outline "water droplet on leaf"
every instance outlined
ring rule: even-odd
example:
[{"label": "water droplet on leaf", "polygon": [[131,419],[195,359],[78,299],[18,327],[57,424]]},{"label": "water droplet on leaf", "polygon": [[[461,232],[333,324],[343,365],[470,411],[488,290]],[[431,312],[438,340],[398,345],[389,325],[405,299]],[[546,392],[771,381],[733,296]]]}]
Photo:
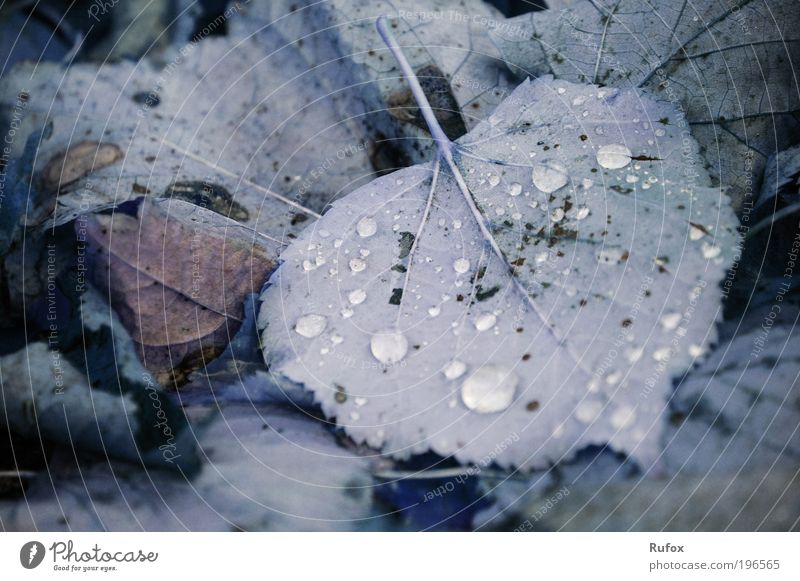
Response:
[{"label": "water droplet on leaf", "polygon": [[366,263],[363,259],[354,258],[349,261],[349,266],[351,270],[356,273],[363,271],[366,267]]},{"label": "water droplet on leaf", "polygon": [[533,183],[538,189],[545,193],[550,193],[558,190],[566,185],[568,181],[567,168],[561,163],[557,161],[552,160],[537,164],[533,168],[532,175]]},{"label": "water droplet on leaf", "polygon": [[601,402],[595,399],[585,399],[577,405],[575,412],[575,417],[580,421],[584,423],[590,423],[596,419],[600,414],[603,408],[603,406]]},{"label": "water droplet on leaf", "polygon": [[457,360],[453,360],[444,367],[443,373],[448,380],[453,380],[458,378],[462,376],[465,372],[467,368],[466,364],[464,362]]},{"label": "water droplet on leaf", "polygon": [[480,368],[463,383],[461,390],[461,399],[467,408],[478,413],[495,413],[507,409],[513,401],[518,381],[517,376],[507,368],[499,366],[488,365]]},{"label": "water droplet on leaf", "polygon": [[358,223],[356,227],[359,236],[364,237],[368,237],[372,236],[376,233],[377,229],[377,223],[372,217],[366,217],[361,219]]},{"label": "water droplet on leaf", "polygon": [[370,343],[371,352],[378,361],[386,365],[392,365],[402,360],[406,355],[408,351],[408,341],[404,334],[398,331],[387,331],[372,336]]},{"label": "water droplet on leaf", "polygon": [[453,262],[453,267],[456,273],[463,274],[469,271],[470,265],[469,259],[462,258],[458,258]]},{"label": "water droplet on leaf", "polygon": [[719,256],[721,252],[721,248],[717,246],[711,244],[703,243],[702,249],[703,257],[707,259],[711,259],[715,258]]},{"label": "water droplet on leaf", "polygon": [[635,420],[635,413],[632,407],[624,406],[614,411],[611,416],[610,421],[613,428],[619,430],[629,426]]},{"label": "water droplet on leaf", "polygon": [[475,326],[478,331],[485,331],[491,329],[495,325],[497,320],[495,315],[491,313],[483,313],[477,317],[475,321]]},{"label": "water droplet on leaf", "polygon": [[296,321],[295,327],[295,331],[300,335],[307,338],[313,338],[319,336],[325,329],[327,325],[327,318],[324,316],[316,314],[309,314],[301,317]]},{"label": "water droplet on leaf", "polygon": [[351,304],[356,305],[363,303],[366,298],[366,292],[362,289],[356,289],[348,294],[348,299]]},{"label": "water droplet on leaf", "polygon": [[679,324],[683,316],[679,313],[670,313],[672,314],[667,314],[661,317],[661,323],[662,327],[666,330],[674,330]]},{"label": "water droplet on leaf", "polygon": [[626,146],[619,144],[603,145],[599,148],[596,155],[598,164],[607,169],[619,169],[625,167],[630,164],[632,155],[630,151]]}]

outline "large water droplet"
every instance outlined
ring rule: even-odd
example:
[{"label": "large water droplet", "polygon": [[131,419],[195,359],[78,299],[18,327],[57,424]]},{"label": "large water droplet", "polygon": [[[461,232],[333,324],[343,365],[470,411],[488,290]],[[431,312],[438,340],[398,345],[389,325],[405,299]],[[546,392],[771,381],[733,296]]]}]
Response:
[{"label": "large water droplet", "polygon": [[508,408],[513,401],[518,381],[517,376],[507,368],[500,366],[488,365],[480,368],[463,383],[461,390],[461,398],[466,407],[473,411],[480,413],[493,413],[502,411]]},{"label": "large water droplet", "polygon": [[497,186],[500,182],[500,178],[497,174],[493,174],[489,176],[488,180],[489,186],[493,187]]},{"label": "large water droplet", "polygon": [[373,218],[369,217],[363,217],[357,224],[356,229],[358,233],[361,237],[368,237],[372,236],[376,233],[377,229],[377,223]]},{"label": "large water droplet", "polygon": [[443,373],[448,380],[453,380],[458,378],[462,376],[465,372],[467,368],[466,364],[459,360],[453,360],[444,367]]},{"label": "large water droplet", "polygon": [[509,195],[514,197],[519,196],[522,192],[522,185],[518,183],[514,182],[514,183],[510,184],[509,193]]},{"label": "large water droplet", "polygon": [[477,330],[482,332],[491,329],[495,325],[497,320],[495,315],[491,313],[483,313],[477,317],[474,323]]},{"label": "large water droplet", "polygon": [[463,274],[469,271],[470,267],[470,261],[464,258],[459,258],[454,261],[453,265],[453,269],[454,269],[456,273]]},{"label": "large water droplet", "polygon": [[626,146],[619,144],[610,144],[599,147],[596,155],[598,164],[607,169],[619,169],[625,167],[630,164],[632,155],[630,151]]},{"label": "large water droplet", "polygon": [[362,289],[355,289],[348,294],[348,299],[351,304],[356,305],[363,303],[366,298],[366,292]]},{"label": "large water droplet", "polygon": [[300,335],[307,338],[313,338],[319,336],[325,329],[327,325],[327,318],[324,316],[316,314],[309,314],[301,317],[296,321],[295,327],[295,331]]},{"label": "large water droplet", "polygon": [[372,336],[370,344],[371,351],[374,357],[380,362],[386,365],[392,365],[402,360],[406,355],[408,351],[408,340],[400,331],[387,331]]},{"label": "large water droplet", "polygon": [[568,181],[567,168],[561,163],[557,161],[552,160],[537,164],[533,168],[532,175],[533,183],[538,189],[545,193],[551,193],[561,188],[566,185]]}]

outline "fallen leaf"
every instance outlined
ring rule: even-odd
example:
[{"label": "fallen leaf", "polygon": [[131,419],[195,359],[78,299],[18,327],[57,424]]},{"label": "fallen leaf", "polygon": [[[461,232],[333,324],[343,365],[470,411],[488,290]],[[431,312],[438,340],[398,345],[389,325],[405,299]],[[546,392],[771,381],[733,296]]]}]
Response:
[{"label": "fallen leaf", "polygon": [[187,374],[222,353],[244,319],[243,304],[246,296],[258,290],[273,267],[276,254],[276,245],[236,222],[211,211],[178,199],[151,200],[144,198],[136,202],[131,214],[118,210],[110,214],[97,214],[76,222],[76,229],[82,229],[86,240],[91,281],[107,296],[135,343],[144,363],[160,383],[171,386],[182,384]]},{"label": "fallen leaf", "polygon": [[568,479],[546,491],[517,497],[515,505],[503,515],[504,519],[483,526],[480,530],[552,531],[593,532],[605,531],[676,532],[794,531],[800,516],[800,489],[797,485],[796,469],[777,466],[766,475],[744,471],[735,475],[710,474],[705,476],[681,473],[667,479],[652,478],[611,481],[604,483],[578,481],[573,483]]},{"label": "fallen leaf", "polygon": [[800,123],[800,95],[794,90],[795,78],[791,63],[800,61],[800,40],[795,33],[800,27],[800,13],[793,2],[784,0],[748,0],[730,3],[707,0],[679,5],[669,0],[583,0],[562,11],[535,12],[508,20],[508,27],[493,31],[494,38],[508,63],[523,76],[549,74],[568,81],[595,83],[622,88],[635,87],[649,90],[656,98],[673,103],[678,109],[666,117],[641,120],[658,127],[689,128],[702,149],[707,172],[727,189],[738,212],[750,200],[768,156],[795,143]]},{"label": "fallen leaf", "polygon": [[[726,198],[701,171],[694,182],[685,177],[698,147],[674,127],[643,127],[639,118],[654,119],[674,114],[674,108],[635,90],[608,89],[545,79],[522,83],[488,120],[452,145],[436,126],[431,129],[442,149],[437,162],[405,169],[378,179],[341,200],[281,254],[282,262],[263,294],[259,323],[269,370],[312,391],[322,407],[352,438],[400,458],[430,450],[469,464],[490,455],[499,466],[544,467],[589,444],[607,444],[649,465],[658,454],[660,426],[673,376],[689,367],[714,338],[720,298],[717,286],[736,247],[735,217]],[[711,235],[697,235],[697,223]],[[516,434],[519,443],[503,444]]]},{"label": "fallen leaf", "polygon": [[700,367],[694,370],[678,385],[672,403],[672,420],[666,439],[664,456],[666,465],[674,472],[685,472],[700,475],[717,474],[734,475],[744,472],[766,476],[774,468],[800,466],[800,333],[798,327],[799,311],[783,301],[779,293],[780,300],[773,298],[772,304],[758,310],[730,327],[735,329],[733,335],[719,346]]},{"label": "fallen leaf", "polygon": [[91,288],[76,294],[74,280],[69,284],[51,283],[74,296],[48,295],[45,326],[47,341],[33,342],[17,352],[2,357],[4,414],[0,417],[0,423],[15,436],[36,440],[42,439],[61,446],[69,442],[70,454],[91,452],[105,456],[160,467],[178,467],[188,474],[197,469],[198,461],[184,415],[153,380],[137,359],[132,342],[107,303]]},{"label": "fallen leaf", "polygon": [[[319,90],[320,80],[292,46],[286,46],[269,29],[244,39],[216,37],[171,47],[157,63],[145,58],[136,63],[125,61],[101,66],[85,62],[67,68],[52,63],[34,67],[24,63],[4,78],[0,91],[5,108],[12,108],[18,88],[25,85],[32,95],[17,138],[50,122],[53,135],[38,142],[37,175],[42,173],[47,161],[68,149],[78,134],[88,142],[115,143],[125,154],[124,162],[97,169],[79,180],[64,180],[55,205],[52,224],[64,224],[89,211],[107,209],[149,191],[154,196],[170,196],[185,183],[205,183],[215,191],[227,191],[238,208],[246,209],[247,225],[278,240],[291,237],[303,227],[295,217],[314,218],[331,199],[361,182],[353,176],[365,175],[365,182],[372,176],[369,155],[371,138],[358,120],[344,121],[338,104]],[[59,173],[55,162],[51,173]]]},{"label": "fallen leaf", "polygon": [[[198,443],[206,460],[201,472],[190,481],[159,472],[142,473],[124,466],[105,463],[77,466],[69,456],[53,462],[59,469],[32,482],[27,492],[26,503],[0,500],[0,518],[4,530],[93,531],[239,531],[341,531],[370,528],[388,529],[392,523],[372,505],[370,461],[341,448],[325,426],[308,417],[275,407],[244,405],[224,407],[216,418],[194,422]],[[209,415],[203,410],[190,410],[201,415]]]}]

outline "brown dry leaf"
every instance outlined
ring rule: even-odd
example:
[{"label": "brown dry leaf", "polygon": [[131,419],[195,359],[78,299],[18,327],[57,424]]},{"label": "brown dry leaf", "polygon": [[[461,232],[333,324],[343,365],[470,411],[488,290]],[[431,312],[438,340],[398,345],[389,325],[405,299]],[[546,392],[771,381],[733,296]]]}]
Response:
[{"label": "brown dry leaf", "polygon": [[248,294],[258,291],[275,265],[278,245],[234,221],[182,200],[153,200],[142,198],[132,203],[135,212],[119,209],[110,214],[99,214],[76,222],[79,238],[86,237],[90,279],[108,298],[137,346],[144,364],[162,385],[178,387],[188,374],[221,353],[243,321],[243,301]]},{"label": "brown dry leaf", "polygon": [[42,170],[41,175],[41,185],[44,192],[55,192],[61,187],[66,186],[82,178],[95,171],[111,165],[125,156],[122,151],[116,144],[101,143],[94,141],[85,141],[71,147],[64,152],[54,155]]}]

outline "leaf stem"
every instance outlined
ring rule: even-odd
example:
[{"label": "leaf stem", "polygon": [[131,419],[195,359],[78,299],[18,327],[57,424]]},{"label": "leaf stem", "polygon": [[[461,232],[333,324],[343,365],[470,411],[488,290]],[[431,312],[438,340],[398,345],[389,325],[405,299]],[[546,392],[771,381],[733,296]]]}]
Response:
[{"label": "leaf stem", "polygon": [[425,94],[416,75],[392,32],[387,24],[388,20],[386,16],[379,16],[376,22],[376,27],[381,37],[397,61],[415,99],[432,136],[436,142],[439,153],[447,160],[452,158],[452,150],[453,144],[443,131]]}]

